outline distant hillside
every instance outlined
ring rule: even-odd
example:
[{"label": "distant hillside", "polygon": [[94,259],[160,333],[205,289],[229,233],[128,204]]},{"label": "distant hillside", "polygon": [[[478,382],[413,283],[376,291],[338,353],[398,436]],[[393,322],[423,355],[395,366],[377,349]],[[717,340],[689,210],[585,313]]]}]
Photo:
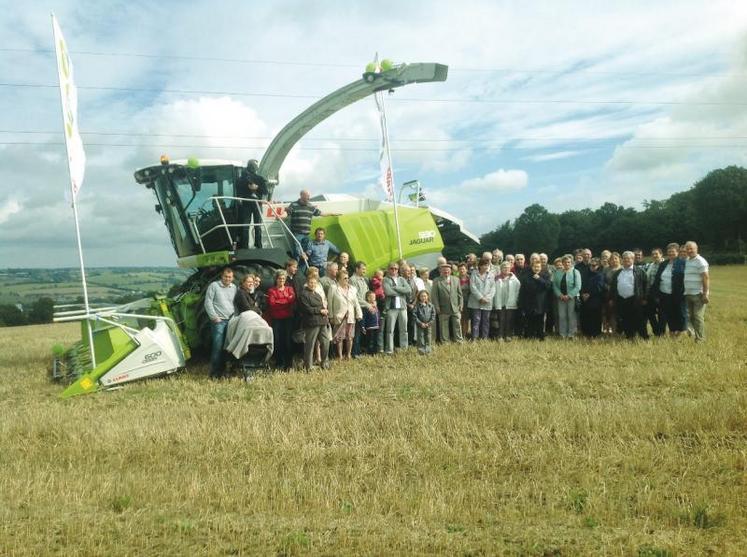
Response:
[{"label": "distant hillside", "polygon": [[[86,269],[90,302],[122,302],[142,297],[154,292],[166,293],[173,285],[182,283],[192,271],[177,268],[159,267],[102,267]],[[79,269],[71,268],[38,269],[24,268],[0,269],[0,304],[19,304],[26,306],[43,297],[51,298],[57,303],[65,303],[74,302],[83,296]]]}]

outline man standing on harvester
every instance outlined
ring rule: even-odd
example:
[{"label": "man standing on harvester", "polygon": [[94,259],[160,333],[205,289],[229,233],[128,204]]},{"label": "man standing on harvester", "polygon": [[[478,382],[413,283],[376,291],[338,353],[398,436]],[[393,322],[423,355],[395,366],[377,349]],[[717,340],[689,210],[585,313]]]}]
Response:
[{"label": "man standing on harvester", "polygon": [[266,197],[268,192],[266,180],[257,174],[259,164],[257,160],[252,159],[247,162],[247,166],[236,184],[236,197],[247,200],[239,202],[238,221],[241,226],[237,243],[239,248],[249,248],[249,225],[252,224],[255,248],[262,249],[262,240],[261,225],[262,221],[260,201]]},{"label": "man standing on harvester", "polygon": [[[298,200],[290,203],[286,209],[286,213],[288,217],[288,226],[295,239],[293,250],[293,257],[300,263],[301,259],[307,260],[309,254],[311,241],[309,237],[311,230],[311,222],[313,217],[324,216],[337,216],[337,213],[324,213],[317,207],[310,203],[310,192],[302,189]],[[322,264],[321,272],[323,277],[324,269]]]}]

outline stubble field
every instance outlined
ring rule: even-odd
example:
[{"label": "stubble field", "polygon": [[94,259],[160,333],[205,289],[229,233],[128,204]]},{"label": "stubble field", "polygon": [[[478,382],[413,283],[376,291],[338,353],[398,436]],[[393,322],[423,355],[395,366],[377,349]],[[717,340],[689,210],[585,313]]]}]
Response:
[{"label": "stubble field", "polygon": [[411,353],[334,365],[331,371],[266,375],[247,385],[238,379],[209,383],[203,364],[173,378],[134,384],[123,389],[61,401],[61,388],[46,379],[51,345],[78,339],[75,324],[0,329],[0,555],[35,555],[439,554],[477,555],[747,555],[747,268],[713,268],[712,302],[706,311],[707,342],[698,346],[687,338],[632,343],[607,339],[603,341],[482,343],[440,347],[430,359]]}]

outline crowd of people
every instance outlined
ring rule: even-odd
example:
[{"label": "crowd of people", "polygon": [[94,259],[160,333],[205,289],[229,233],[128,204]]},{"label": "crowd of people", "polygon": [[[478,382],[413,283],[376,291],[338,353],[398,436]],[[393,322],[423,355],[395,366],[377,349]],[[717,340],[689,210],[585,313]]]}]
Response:
[{"label": "crowd of people", "polygon": [[436,269],[418,268],[404,260],[390,263],[386,269],[369,269],[364,261],[353,262],[326,239],[324,228],[317,228],[312,242],[304,242],[298,254],[274,274],[274,285],[262,292],[259,276],[246,274],[236,287],[232,268],[224,268],[219,279],[208,286],[204,308],[211,321],[211,377],[221,377],[224,371],[226,334],[230,321],[249,312],[272,330],[274,366],[287,371],[294,366],[294,356],[302,354],[303,369],[328,368],[330,356],[345,360],[365,355],[388,354],[414,346],[421,355],[432,354],[434,344],[492,339],[506,343],[518,338],[543,340],[550,335],[569,340],[581,336],[589,338],[618,335],[628,338],[688,334],[699,342],[705,339],[704,314],[710,293],[708,264],[693,241],[653,249],[647,262],[639,249],[619,253],[605,250],[596,258],[589,249],[581,249],[550,261],[545,253],[504,255],[501,250],[467,255],[463,262],[451,262],[439,257]]}]

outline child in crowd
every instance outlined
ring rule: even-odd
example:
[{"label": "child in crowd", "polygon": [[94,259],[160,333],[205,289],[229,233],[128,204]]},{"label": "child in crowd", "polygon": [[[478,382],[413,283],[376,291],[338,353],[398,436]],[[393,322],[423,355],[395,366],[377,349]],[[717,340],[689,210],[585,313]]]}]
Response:
[{"label": "child in crowd", "polygon": [[376,304],[378,308],[380,313],[383,309],[385,299],[385,295],[383,287],[384,271],[381,269],[377,269],[374,274],[370,281],[371,289],[375,294]]},{"label": "child in crowd", "polygon": [[381,330],[381,316],[376,303],[376,295],[374,291],[367,291],[365,297],[368,307],[363,307],[363,320],[361,332],[364,336],[363,341],[363,348],[369,354],[373,354],[377,353],[377,338]]},{"label": "child in crowd", "polygon": [[417,295],[417,302],[413,311],[413,315],[416,325],[416,337],[418,353],[422,355],[430,354],[432,350],[432,336],[431,332],[433,323],[435,323],[435,308],[430,302],[430,294],[425,290],[420,290]]}]

